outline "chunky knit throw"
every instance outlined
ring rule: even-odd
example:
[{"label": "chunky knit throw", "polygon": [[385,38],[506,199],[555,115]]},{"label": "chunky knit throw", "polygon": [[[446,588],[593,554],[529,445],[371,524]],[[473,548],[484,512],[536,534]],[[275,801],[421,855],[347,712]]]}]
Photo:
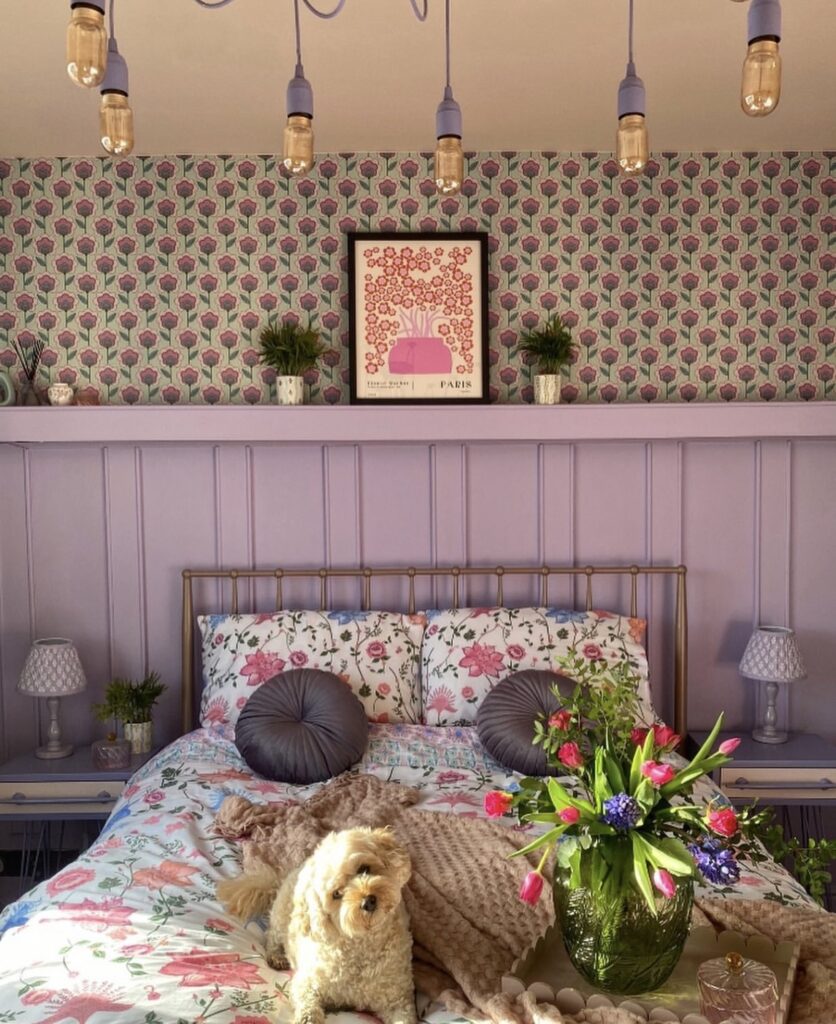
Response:
[{"label": "chunky knit throw", "polygon": [[[551,901],[543,898],[535,908],[519,902],[517,891],[535,857],[510,860],[509,855],[528,841],[522,834],[494,822],[416,809],[419,792],[372,777],[346,774],[332,781],[305,803],[255,804],[241,797],[227,797],[216,816],[215,829],[225,837],[243,841],[244,867],[263,861],[285,872],[299,865],[329,831],[360,826],[391,826],[412,856],[413,872],[404,894],[414,940],[414,972],[416,988],[453,1011],[472,1018],[486,1018],[498,1024],[540,1024],[572,1021],[585,1024],[633,1024],[639,1019],[621,1009],[586,1010],[571,1018],[549,1005],[537,1003],[526,994],[515,1000],[501,993],[501,979],[516,959],[543,933],[553,918]],[[776,940],[791,938],[802,943],[802,962],[790,1024],[832,1024],[836,1017],[836,917],[819,911],[786,908],[774,903],[718,899],[702,901],[694,919],[749,934],[758,932]]]}]

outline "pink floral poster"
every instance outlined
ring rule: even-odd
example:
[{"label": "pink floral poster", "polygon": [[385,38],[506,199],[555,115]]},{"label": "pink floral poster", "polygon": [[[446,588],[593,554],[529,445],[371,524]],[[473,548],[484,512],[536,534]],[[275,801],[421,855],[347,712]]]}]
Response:
[{"label": "pink floral poster", "polygon": [[484,402],[488,400],[486,283],[487,235],[480,233],[444,234],[353,234],[349,236],[349,262],[351,309],[351,396],[353,402]]}]

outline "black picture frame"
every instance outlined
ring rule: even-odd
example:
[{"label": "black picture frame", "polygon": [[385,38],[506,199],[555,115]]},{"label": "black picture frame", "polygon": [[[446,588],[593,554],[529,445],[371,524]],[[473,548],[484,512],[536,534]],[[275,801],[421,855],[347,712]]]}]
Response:
[{"label": "black picture frame", "polygon": [[[489,402],[488,295],[488,234],[484,232],[353,232],[348,234],[350,404],[424,405],[433,404],[484,404]],[[472,289],[472,328],[458,327],[457,340],[465,344],[462,352],[473,352],[471,373],[459,370],[457,366],[466,366],[470,358],[454,347],[447,346],[442,336],[398,337],[395,342],[380,340],[380,345],[388,344],[387,364],[380,379],[368,372],[365,360],[369,346],[366,331],[368,308],[360,291],[368,269],[362,247],[371,243],[388,243],[403,258],[403,249],[432,248],[434,257],[440,248],[448,260],[463,258],[459,242],[476,250],[467,253],[463,273],[465,277],[476,276]],[[444,319],[443,314],[415,312],[413,323],[432,323],[435,318]],[[437,275],[449,280],[456,272],[456,268],[439,266]],[[411,313],[398,309],[398,316],[409,318]],[[393,365],[414,367],[392,372]],[[422,345],[420,354],[415,344],[420,341],[433,344]],[[401,362],[394,364],[392,357],[396,350]],[[450,322],[441,324],[450,335]],[[383,357],[379,351],[374,357],[378,364]],[[434,272],[417,268],[419,275]],[[431,372],[427,366],[435,366],[441,372]],[[424,370],[414,369],[415,365],[424,365]],[[445,370],[448,358],[451,369]]]}]

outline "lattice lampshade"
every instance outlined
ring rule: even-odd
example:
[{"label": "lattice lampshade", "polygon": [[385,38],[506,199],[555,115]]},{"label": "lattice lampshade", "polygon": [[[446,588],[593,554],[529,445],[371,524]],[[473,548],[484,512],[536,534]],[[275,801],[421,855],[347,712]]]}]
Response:
[{"label": "lattice lampshade", "polygon": [[789,682],[805,678],[806,672],[794,630],[787,627],[765,626],[757,628],[753,633],[742,656],[739,668],[741,675],[752,679],[770,682]]},{"label": "lattice lampshade", "polygon": [[87,687],[86,678],[77,652],[71,640],[60,638],[47,638],[34,641],[28,655],[17,686],[18,692],[32,696],[46,698],[67,696],[81,692]]}]

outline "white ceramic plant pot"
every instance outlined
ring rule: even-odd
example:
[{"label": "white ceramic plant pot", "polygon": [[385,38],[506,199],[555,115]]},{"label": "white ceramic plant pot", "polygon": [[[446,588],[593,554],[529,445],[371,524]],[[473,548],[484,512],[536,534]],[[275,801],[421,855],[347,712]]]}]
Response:
[{"label": "white ceramic plant pot", "polygon": [[277,401],[279,405],[296,405],[303,404],[304,392],[304,378],[301,376],[276,376]]},{"label": "white ceramic plant pot", "polygon": [[534,398],[535,404],[543,404],[547,405],[558,404],[560,400],[560,375],[556,374],[539,374],[534,376]]},{"label": "white ceramic plant pot", "polygon": [[152,735],[152,723],[149,721],[138,723],[124,723],[124,737],[130,742],[132,754],[148,753],[151,749]]}]

